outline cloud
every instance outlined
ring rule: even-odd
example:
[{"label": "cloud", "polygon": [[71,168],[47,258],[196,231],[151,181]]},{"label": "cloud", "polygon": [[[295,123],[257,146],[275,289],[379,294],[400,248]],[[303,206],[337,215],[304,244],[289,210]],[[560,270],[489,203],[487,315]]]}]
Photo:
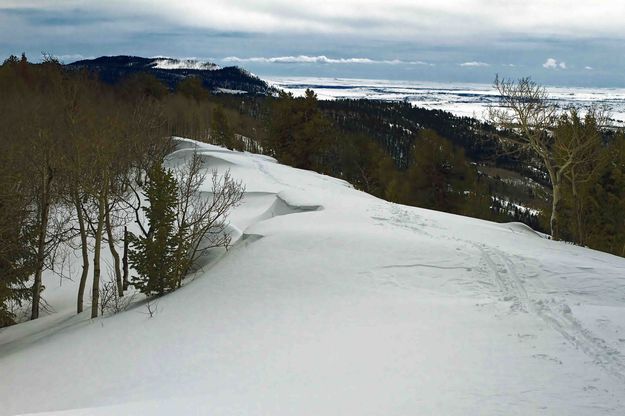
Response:
[{"label": "cloud", "polygon": [[[625,13],[625,1],[579,2],[573,7],[564,0],[463,0],[460,8],[458,0],[232,0],[111,0],[101,1],[77,0],[0,0],[0,54],[25,52],[36,59],[42,50],[58,55],[67,54],[66,61],[74,60],[73,53],[88,56],[127,54],[144,56],[165,55],[177,57],[207,54],[217,57],[218,63],[245,62],[262,76],[264,71],[274,74],[345,76],[368,78],[400,77],[420,80],[486,82],[496,70],[524,75],[540,76],[547,83],[621,85],[625,62],[619,58],[625,36],[622,18]],[[582,62],[608,62],[601,67],[602,77],[590,77]],[[555,60],[555,66],[540,67],[549,56]],[[490,67],[471,67],[470,61],[489,63]],[[516,68],[501,66],[509,62],[516,64]],[[299,54],[313,59],[298,59]],[[471,10],[471,17],[467,18],[466,10]]]},{"label": "cloud", "polygon": [[562,69],[566,69],[567,67],[565,62],[564,61],[560,61],[560,62],[554,58],[548,58],[542,66],[547,69],[558,69],[558,68]]},{"label": "cloud", "polygon": [[471,62],[466,62],[459,64],[459,66],[464,67],[487,67],[491,65],[489,64],[484,62],[474,61],[469,61]]},{"label": "cloud", "polygon": [[583,69],[588,70],[593,70],[594,68],[590,66],[585,66],[585,68]]},{"label": "cloud", "polygon": [[557,63],[556,59],[552,58],[548,58],[545,63],[543,63],[542,67],[549,69],[553,69],[557,68]]},{"label": "cloud", "polygon": [[89,16],[94,19],[147,18],[154,22],[201,29],[230,31],[234,28],[240,32],[274,34],[279,33],[310,33],[336,35],[355,35],[370,38],[401,39],[414,42],[415,36],[424,41],[475,43],[475,36],[497,39],[525,34],[554,38],[625,38],[625,28],[621,17],[625,15],[625,2],[610,1],[578,3],[573,7],[565,0],[514,0],[510,1],[462,0],[462,10],[472,10],[470,20],[459,8],[457,0],[385,0],[337,0],[333,1],[301,0],[295,2],[291,0],[238,0],[234,1],[212,0],[190,0],[182,1],[160,0],[109,0],[105,1],[67,0],[53,2],[49,0],[3,0],[0,14],[17,10],[37,10],[37,15],[23,17],[41,23],[78,24]]},{"label": "cloud", "polygon": [[242,58],[234,56],[230,56],[222,59],[223,62],[244,63],[267,63],[290,64],[308,63],[315,64],[375,64],[398,65],[402,64],[407,65],[433,65],[422,61],[405,61],[396,59],[390,60],[378,60],[367,58],[329,58],[323,55],[317,56],[299,55],[297,56],[263,57],[256,57]]}]

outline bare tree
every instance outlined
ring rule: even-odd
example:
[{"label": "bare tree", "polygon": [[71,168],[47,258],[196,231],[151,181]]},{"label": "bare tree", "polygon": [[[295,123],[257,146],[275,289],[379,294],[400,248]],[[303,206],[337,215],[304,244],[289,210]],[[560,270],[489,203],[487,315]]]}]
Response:
[{"label": "bare tree", "polygon": [[116,245],[117,240],[115,236],[114,224],[111,219],[113,210],[114,210],[118,202],[117,197],[110,202],[105,214],[105,227],[106,229],[108,246],[114,261],[113,266],[113,271],[116,285],[119,297],[123,296],[124,288],[120,256],[117,250]]},{"label": "bare tree", "polygon": [[489,118],[492,122],[501,127],[517,133],[505,139],[518,149],[529,151],[538,157],[547,171],[552,187],[552,204],[550,224],[552,239],[559,240],[559,211],[562,195],[562,184],[566,173],[574,161],[571,153],[568,158],[559,159],[555,157],[553,131],[558,119],[558,108],[549,98],[546,89],[533,81],[528,77],[522,78],[517,81],[501,79],[497,76],[494,82],[494,86],[500,94],[500,108],[489,107]]},{"label": "bare tree", "polygon": [[28,229],[29,238],[21,239],[22,249],[28,251],[28,257],[32,257],[31,319],[38,319],[42,302],[41,294],[44,289],[42,281],[43,272],[55,266],[54,256],[60,243],[67,237],[66,230],[61,227],[66,224],[65,218],[57,216],[67,214],[62,208],[61,193],[65,167],[60,156],[59,146],[66,138],[63,133],[64,121],[59,115],[63,103],[62,94],[63,73],[60,64],[46,56],[43,63],[35,68],[30,66],[24,55],[16,68],[11,68],[10,64],[3,73],[2,91],[3,97],[0,109],[2,116],[2,128],[0,134],[0,140],[3,144],[2,152],[6,153],[7,158],[2,162],[7,164],[19,189],[11,190],[17,192],[27,201],[23,208],[24,227]]},{"label": "bare tree", "polygon": [[87,232],[83,202],[78,189],[74,189],[71,195],[72,200],[75,208],[76,216],[79,227],[80,247],[82,259],[82,268],[77,297],[77,313],[83,312],[84,294],[89,271],[89,250]]},{"label": "bare tree", "polygon": [[93,175],[92,168],[95,154],[90,149],[93,124],[89,119],[93,117],[94,105],[89,100],[89,95],[85,94],[88,80],[83,77],[76,79],[68,80],[64,89],[64,106],[63,113],[65,120],[67,140],[63,141],[62,156],[66,171],[65,183],[67,188],[64,192],[68,205],[73,206],[75,213],[75,221],[78,225],[79,246],[82,259],[82,267],[77,296],[77,313],[82,313],[84,306],[84,295],[90,267],[89,258],[88,230],[87,225],[90,213],[85,195],[90,186]]},{"label": "bare tree", "polygon": [[58,122],[53,120],[54,116],[53,100],[49,97],[37,97],[39,101],[32,102],[34,113],[38,112],[24,129],[23,139],[26,145],[21,150],[20,158],[26,166],[23,170],[26,187],[25,191],[31,195],[34,210],[33,225],[36,235],[35,243],[33,249],[35,256],[35,265],[32,289],[32,298],[31,319],[37,319],[39,315],[40,298],[43,290],[42,281],[42,275],[47,265],[54,264],[50,256],[55,250],[55,245],[60,243],[59,235],[52,232],[51,213],[54,209],[54,205],[59,202],[59,179],[62,175],[61,170],[63,169],[55,142],[58,132]]},{"label": "bare tree", "polygon": [[206,186],[208,171],[204,168],[201,156],[195,151],[189,161],[174,169],[174,175],[178,184],[177,233],[176,237],[178,244],[174,256],[176,263],[175,273],[178,287],[180,287],[182,280],[192,269],[198,259],[212,249],[218,247],[230,247],[231,237],[227,229],[228,224],[227,219],[229,212],[239,204],[243,196],[245,189],[241,182],[233,179],[227,170],[221,177],[216,170],[211,170],[210,192],[201,192],[202,185]]},{"label": "bare tree", "polygon": [[117,194],[119,177],[125,172],[125,150],[122,142],[124,121],[125,120],[124,109],[114,101],[112,96],[103,94],[99,99],[102,104],[98,107],[97,116],[92,122],[96,127],[90,139],[91,143],[91,150],[94,157],[92,165],[92,178],[85,192],[91,205],[94,215],[88,217],[88,222],[93,239],[93,272],[91,318],[97,317],[99,304],[101,268],[101,251],[104,235],[107,230],[107,218],[119,199]]},{"label": "bare tree", "polygon": [[116,314],[125,311],[135,299],[135,294],[128,296],[120,296],[118,292],[117,283],[113,274],[111,280],[105,281],[101,288],[100,315],[111,314]]},{"label": "bare tree", "polygon": [[517,81],[496,78],[494,84],[500,95],[500,108],[489,107],[489,117],[492,122],[517,134],[506,137],[506,141],[518,150],[526,150],[538,157],[547,171],[552,187],[552,202],[550,222],[551,233],[554,240],[560,240],[560,210],[563,197],[563,187],[566,181],[571,183],[579,244],[583,241],[582,209],[579,188],[593,179],[600,168],[602,155],[600,129],[604,127],[609,119],[607,109],[593,107],[588,110],[583,122],[580,117],[578,108],[570,107],[565,111],[560,110],[549,97],[546,89],[528,78],[522,78]]}]

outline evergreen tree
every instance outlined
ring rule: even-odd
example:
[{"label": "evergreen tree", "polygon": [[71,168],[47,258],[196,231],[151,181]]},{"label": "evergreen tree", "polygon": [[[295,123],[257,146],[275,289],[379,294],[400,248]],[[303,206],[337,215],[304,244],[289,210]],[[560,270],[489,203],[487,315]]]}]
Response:
[{"label": "evergreen tree", "polygon": [[131,237],[131,250],[129,256],[130,263],[137,273],[131,283],[142,292],[148,295],[156,294],[160,296],[176,288],[177,284],[174,254],[176,250],[175,224],[176,218],[176,209],[178,202],[178,196],[177,184],[172,172],[167,170],[159,164],[153,167],[149,173],[144,195],[150,205],[143,208],[149,227],[146,235]]},{"label": "evergreen tree", "polygon": [[584,223],[587,231],[585,243],[590,247],[605,251],[621,256],[625,256],[625,205],[625,138],[624,134],[619,134],[606,150],[611,160],[604,167],[597,182],[589,190]]},{"label": "evergreen tree", "polygon": [[219,105],[212,110],[211,131],[211,137],[215,143],[229,148],[233,148],[235,144],[235,137],[227,118],[223,106]]},{"label": "evergreen tree", "polygon": [[176,91],[188,98],[191,98],[199,102],[208,99],[210,93],[204,87],[202,81],[199,77],[194,76],[190,76],[183,79],[176,87]]},{"label": "evergreen tree", "polygon": [[347,180],[357,188],[374,195],[378,196],[382,196],[385,185],[382,178],[382,173],[379,167],[383,160],[387,158],[392,162],[379,145],[365,135],[357,134],[343,134],[340,140],[334,140],[334,147],[331,151],[333,158],[327,162],[330,170],[330,174]]},{"label": "evergreen tree", "polygon": [[423,130],[419,134],[413,153],[413,160],[412,164],[404,175],[406,182],[401,190],[400,198],[401,202],[423,207],[451,212],[461,213],[469,196],[475,192],[476,175],[473,170],[468,164],[461,149],[455,148],[450,142],[431,130]]},{"label": "evergreen tree", "polygon": [[282,162],[298,168],[325,171],[327,167],[327,157],[330,141],[330,124],[319,108],[316,94],[312,90],[307,89],[304,98],[296,98],[290,93],[281,92],[278,99],[273,103],[270,124],[270,143],[278,159]]},{"label": "evergreen tree", "polygon": [[12,195],[1,192],[0,199],[0,328],[13,324],[16,317],[13,311],[15,306],[21,306],[24,301],[31,298],[31,291],[27,286],[30,277],[34,271],[34,257],[29,249],[33,239],[33,231],[28,222],[29,211],[25,208],[24,199],[16,194]]},{"label": "evergreen tree", "polygon": [[595,109],[591,108],[584,118],[580,117],[576,109],[571,109],[561,117],[554,132],[555,138],[555,152],[557,158],[565,160],[572,155],[573,161],[565,175],[562,193],[562,220],[561,232],[563,237],[578,244],[585,244],[586,227],[585,216],[587,210],[588,194],[597,182],[600,173],[610,157],[605,151],[602,135],[599,125],[605,123],[605,116]]}]

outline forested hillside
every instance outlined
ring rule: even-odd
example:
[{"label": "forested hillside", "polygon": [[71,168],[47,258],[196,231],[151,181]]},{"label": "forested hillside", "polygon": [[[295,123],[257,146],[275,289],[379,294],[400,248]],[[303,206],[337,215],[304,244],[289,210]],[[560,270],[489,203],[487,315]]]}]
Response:
[{"label": "forested hillside", "polygon": [[184,61],[168,58],[145,58],[134,56],[125,56],[121,55],[101,57],[94,59],[76,61],[65,66],[71,70],[78,70],[85,69],[99,74],[100,79],[108,83],[116,83],[129,76],[141,73],[146,73],[153,76],[171,89],[175,88],[181,81],[188,77],[196,77],[201,80],[203,86],[210,91],[219,92],[221,91],[252,94],[268,94],[274,91],[266,82],[242,69],[234,66],[222,68],[214,64],[188,60]]}]

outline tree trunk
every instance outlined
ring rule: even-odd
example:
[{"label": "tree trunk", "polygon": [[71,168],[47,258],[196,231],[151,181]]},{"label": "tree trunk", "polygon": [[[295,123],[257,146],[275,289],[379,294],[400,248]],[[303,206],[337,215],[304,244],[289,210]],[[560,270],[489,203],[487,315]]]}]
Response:
[{"label": "tree trunk", "polygon": [[584,243],[584,234],[582,218],[582,205],[581,200],[578,194],[575,172],[572,168],[571,175],[571,186],[573,198],[574,206],[574,211],[576,223],[577,232],[576,239],[578,244],[583,245]]},{"label": "tree trunk", "polygon": [[94,269],[93,278],[92,295],[91,318],[96,318],[98,315],[100,278],[101,273],[100,258],[101,246],[105,219],[106,203],[107,205],[106,198],[101,196],[98,205],[98,221],[94,239]]},{"label": "tree trunk", "polygon": [[129,275],[128,256],[129,246],[128,231],[126,226],[124,226],[124,237],[123,256],[122,260],[123,270],[123,290],[127,290],[129,283]]},{"label": "tree trunk", "polygon": [[105,222],[108,241],[109,248],[113,258],[114,262],[114,272],[116,284],[119,296],[122,297],[124,293],[124,289],[122,280],[122,276],[120,268],[120,257],[116,248],[111,225],[110,216],[110,209],[107,209],[105,215]]},{"label": "tree trunk", "polygon": [[72,196],[76,210],[79,227],[80,238],[81,242],[82,266],[82,271],[78,289],[77,306],[77,313],[81,313],[83,310],[84,293],[89,270],[88,247],[87,232],[79,194],[75,189],[73,196]]},{"label": "tree trunk", "polygon": [[38,238],[36,258],[36,265],[32,290],[32,300],[31,319],[37,319],[39,316],[39,309],[42,286],[42,275],[45,259],[45,253],[50,205],[50,187],[53,177],[51,169],[49,167],[42,176],[41,190],[40,201]]},{"label": "tree trunk", "polygon": [[552,205],[552,209],[550,221],[550,224],[552,239],[557,241],[560,239],[559,226],[559,219],[560,221],[559,212],[559,207],[561,200],[561,182],[557,174],[556,181],[552,184],[553,192]]}]

